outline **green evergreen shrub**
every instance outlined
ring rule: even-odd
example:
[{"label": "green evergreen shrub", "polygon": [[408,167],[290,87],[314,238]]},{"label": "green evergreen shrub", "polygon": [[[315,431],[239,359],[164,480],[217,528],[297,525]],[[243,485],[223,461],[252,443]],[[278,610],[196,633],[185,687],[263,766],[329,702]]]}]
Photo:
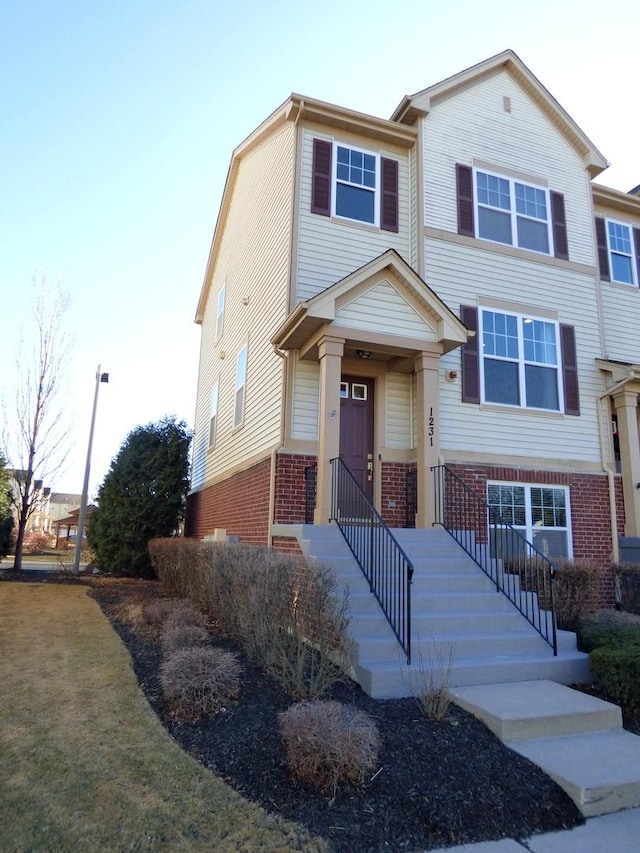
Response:
[{"label": "green evergreen shrub", "polygon": [[630,643],[640,645],[640,616],[615,610],[602,610],[582,618],[578,634],[580,648],[586,652],[590,652],[597,648],[604,646],[620,647]]},{"label": "green evergreen shrub", "polygon": [[640,709],[640,646],[634,643],[628,643],[621,646],[604,646],[594,649],[590,655],[591,665],[603,690],[609,699],[619,704],[628,711],[635,711]]},{"label": "green evergreen shrub", "polygon": [[241,669],[237,656],[217,648],[206,646],[193,646],[174,651],[165,658],[160,667],[160,678],[164,695],[168,702],[175,718],[193,723],[203,716],[213,714],[237,698],[239,694]]},{"label": "green evergreen shrub", "polygon": [[314,700],[297,704],[279,715],[280,732],[284,743],[288,768],[293,777],[335,798],[338,788],[344,785],[361,786],[376,766],[379,747],[379,736],[375,722],[369,715],[359,709],[334,701]]}]

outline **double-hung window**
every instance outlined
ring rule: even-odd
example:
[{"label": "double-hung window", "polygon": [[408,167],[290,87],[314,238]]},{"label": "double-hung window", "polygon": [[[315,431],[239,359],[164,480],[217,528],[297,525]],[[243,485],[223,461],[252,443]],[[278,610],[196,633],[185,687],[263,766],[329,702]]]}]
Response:
[{"label": "double-hung window", "polygon": [[629,225],[607,219],[607,238],[611,276],[611,281],[634,285],[638,285],[637,274],[637,268],[632,235],[632,229]]},{"label": "double-hung window", "polygon": [[[490,482],[487,486],[487,498],[490,520],[499,520],[514,527],[541,552],[550,558],[571,557],[571,547],[569,499],[568,487],[558,487]],[[499,548],[499,543],[496,538],[495,545]]]},{"label": "double-hung window", "polygon": [[209,448],[213,448],[215,444],[218,404],[219,386],[217,380],[212,387],[211,394],[210,414],[209,435]]},{"label": "double-hung window", "polygon": [[481,372],[482,398],[485,402],[530,408],[559,411],[562,397],[560,385],[558,326],[555,322],[520,314],[514,314],[482,309],[481,320],[482,368]]},{"label": "double-hung window", "polygon": [[487,172],[476,170],[477,237],[547,254],[550,252],[550,225],[548,189]]},{"label": "double-hung window", "polygon": [[226,283],[224,283],[219,290],[217,299],[216,320],[216,341],[220,339],[223,333],[226,292]]},{"label": "double-hung window", "polygon": [[312,161],[311,213],[372,225],[386,231],[398,232],[399,224],[398,189],[398,176],[399,164],[397,160],[383,156],[380,153],[325,139],[314,139]]},{"label": "double-hung window", "polygon": [[245,345],[237,354],[234,411],[234,428],[240,426],[243,422],[244,418],[245,400],[245,395],[247,368],[247,346]]}]

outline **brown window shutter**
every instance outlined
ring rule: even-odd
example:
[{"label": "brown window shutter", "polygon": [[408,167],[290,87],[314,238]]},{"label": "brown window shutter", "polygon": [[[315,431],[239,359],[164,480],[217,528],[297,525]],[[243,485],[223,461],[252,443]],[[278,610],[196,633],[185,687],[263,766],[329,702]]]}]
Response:
[{"label": "brown window shutter", "polygon": [[331,211],[331,181],[332,159],[332,143],[325,140],[313,139],[312,189],[311,212],[322,215],[329,216]]},{"label": "brown window shutter", "polygon": [[605,219],[596,216],[595,221],[598,261],[599,267],[600,279],[606,281],[610,280],[608,253],[606,234]]},{"label": "brown window shutter", "polygon": [[637,282],[640,287],[640,229],[636,228],[633,228],[633,232],[635,248],[636,258]]},{"label": "brown window shutter", "polygon": [[477,331],[478,323],[477,308],[474,306],[460,305],[460,312],[461,322],[471,331],[477,332],[474,336],[469,338],[461,349],[462,377],[462,401],[470,403],[480,403],[479,348]]},{"label": "brown window shutter", "polygon": [[458,215],[458,233],[468,236],[475,236],[474,219],[473,182],[472,168],[461,164],[456,164],[457,205]]},{"label": "brown window shutter", "polygon": [[560,336],[563,376],[565,414],[579,416],[580,410],[575,334],[574,326],[560,324]]},{"label": "brown window shutter", "polygon": [[398,232],[398,161],[382,157],[381,160],[381,208],[380,217],[381,229],[394,232]]},{"label": "brown window shutter", "polygon": [[552,224],[554,244],[554,254],[556,258],[569,260],[568,247],[567,231],[566,224],[564,198],[563,194],[552,191],[550,193]]}]

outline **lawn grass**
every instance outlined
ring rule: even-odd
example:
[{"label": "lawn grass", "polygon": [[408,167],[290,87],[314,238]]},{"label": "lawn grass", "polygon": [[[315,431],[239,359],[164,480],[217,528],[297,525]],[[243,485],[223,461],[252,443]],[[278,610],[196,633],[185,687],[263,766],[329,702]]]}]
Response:
[{"label": "lawn grass", "polygon": [[178,748],[152,712],[137,683],[127,651],[83,586],[2,582],[0,590],[0,851],[83,851],[166,850],[267,851],[324,851],[324,843],[309,839],[304,830],[268,815],[262,808],[246,800]]}]

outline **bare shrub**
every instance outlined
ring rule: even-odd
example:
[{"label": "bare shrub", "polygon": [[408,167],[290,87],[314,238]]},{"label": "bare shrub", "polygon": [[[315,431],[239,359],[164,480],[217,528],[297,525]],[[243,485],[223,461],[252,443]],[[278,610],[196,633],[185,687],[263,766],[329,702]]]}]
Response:
[{"label": "bare shrub", "polygon": [[148,544],[149,558],[155,572],[162,584],[165,591],[170,595],[182,598],[190,598],[200,604],[196,596],[199,585],[198,580],[204,570],[203,551],[203,543],[198,540],[181,537],[151,539]]},{"label": "bare shrub", "polygon": [[204,645],[208,639],[208,631],[203,627],[190,624],[168,624],[162,629],[161,638],[162,648],[165,654],[171,653],[175,650]]},{"label": "bare shrub", "polygon": [[571,631],[577,631],[583,618],[595,609],[598,596],[598,584],[600,572],[600,566],[595,562],[588,560],[555,560],[558,569],[555,582],[555,592],[556,612],[558,628]]},{"label": "bare shrub", "polygon": [[314,700],[297,704],[279,715],[280,732],[284,742],[288,768],[295,778],[335,798],[338,788],[342,785],[361,785],[376,764],[379,746],[379,735],[374,721],[369,715],[359,709],[334,701]]},{"label": "bare shrub", "polygon": [[455,652],[452,644],[443,642],[433,642],[425,654],[419,653],[418,658],[417,671],[406,671],[403,667],[401,671],[405,681],[421,710],[428,719],[439,721],[445,718],[451,702],[449,694],[455,660]]},{"label": "bare shrub", "polygon": [[176,600],[168,610],[163,623],[164,629],[168,629],[178,626],[184,626],[188,625],[203,628],[206,626],[206,617],[201,611],[194,607],[192,603],[187,600]]},{"label": "bare shrub", "polygon": [[134,632],[139,633],[144,630],[145,624],[142,605],[140,603],[126,602],[119,608],[118,615],[120,619],[131,627]]},{"label": "bare shrub", "polygon": [[217,648],[193,646],[173,651],[162,663],[160,669],[160,678],[164,695],[171,707],[173,715],[180,720],[195,721],[204,715],[214,714],[239,695],[240,673],[240,665],[237,656]]},{"label": "bare shrub", "polygon": [[156,600],[145,602],[142,606],[142,616],[145,622],[151,626],[162,626],[169,613],[177,606],[178,599],[156,599]]},{"label": "bare shrub", "polygon": [[640,614],[640,564],[624,563],[626,564],[615,564],[613,567],[614,578],[618,593],[621,607],[625,611],[635,614]]}]

